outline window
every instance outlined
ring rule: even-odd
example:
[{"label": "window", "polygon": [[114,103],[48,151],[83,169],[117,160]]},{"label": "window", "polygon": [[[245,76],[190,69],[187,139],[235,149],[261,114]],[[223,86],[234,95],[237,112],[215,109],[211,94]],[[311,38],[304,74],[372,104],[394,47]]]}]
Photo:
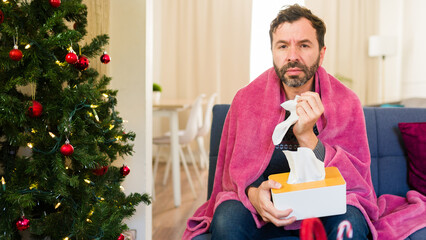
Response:
[{"label": "window", "polygon": [[300,5],[304,6],[304,0],[252,0],[252,21],[251,32],[250,67],[250,81],[254,80],[257,77],[269,68],[273,66],[272,61],[272,57],[270,45],[269,32],[269,27],[271,22],[276,16],[279,11],[283,6],[287,5],[291,5],[296,3]]}]

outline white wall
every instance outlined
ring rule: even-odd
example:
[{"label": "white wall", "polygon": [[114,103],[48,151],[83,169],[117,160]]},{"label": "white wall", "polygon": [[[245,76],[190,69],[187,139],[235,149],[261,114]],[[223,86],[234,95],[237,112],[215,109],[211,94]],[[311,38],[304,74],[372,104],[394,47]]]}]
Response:
[{"label": "white wall", "polygon": [[425,69],[425,65],[426,47],[425,43],[426,35],[426,27],[425,29],[426,16],[425,12],[426,6],[426,1],[420,0],[405,0],[403,8],[403,35],[401,71],[401,78],[402,82],[401,93],[402,98],[415,97],[426,97],[426,78],[424,73]]},{"label": "white wall", "polygon": [[273,62],[269,35],[270,25],[271,21],[276,17],[280,9],[287,5],[291,5],[296,3],[303,6],[304,4],[304,0],[252,0],[252,13],[251,28],[250,51],[250,81],[252,81],[269,68],[273,66]]},{"label": "white wall", "polygon": [[396,55],[391,56],[387,56],[383,62],[384,73],[383,76],[384,86],[383,102],[399,101],[401,98],[401,72],[402,40],[403,17],[402,10],[403,4],[402,0],[380,0],[379,25],[379,31],[377,35],[396,37],[397,41],[396,51]]},{"label": "white wall", "polygon": [[[146,192],[151,192],[152,184],[151,158],[152,154],[151,144],[152,134],[152,101],[151,97],[152,87],[152,80],[149,73],[146,72],[146,48],[145,48],[148,29],[146,27],[146,4],[151,3],[151,0],[130,0],[126,2],[111,0],[110,31],[110,55],[112,59],[109,64],[110,70],[110,74],[113,79],[111,83],[111,88],[118,90],[118,104],[117,108],[122,118],[128,121],[125,125],[125,128],[136,133],[136,138],[134,142],[134,154],[125,158],[120,164],[124,163],[130,167],[131,171],[124,181],[123,185],[126,194],[133,192],[145,193]],[[137,233],[137,239],[151,239],[152,235],[152,207],[140,203],[135,214],[126,222],[131,229],[136,229]]]},{"label": "white wall", "polygon": [[426,21],[426,15],[423,13],[426,8],[426,1],[420,0],[380,0],[379,35],[396,36],[398,40],[397,50],[397,54],[386,58],[384,67],[385,91],[385,101],[397,101],[401,99],[416,97],[421,97],[426,98],[426,78],[424,75],[424,65],[425,67],[424,57],[426,54],[426,46],[423,41],[426,37],[426,28],[423,26]]}]

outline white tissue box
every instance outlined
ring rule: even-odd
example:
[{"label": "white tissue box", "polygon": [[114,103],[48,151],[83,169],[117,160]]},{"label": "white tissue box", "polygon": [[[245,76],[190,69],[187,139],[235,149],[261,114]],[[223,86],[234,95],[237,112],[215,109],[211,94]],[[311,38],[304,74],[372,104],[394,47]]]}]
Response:
[{"label": "white tissue box", "polygon": [[293,184],[288,184],[287,181],[290,173],[273,174],[268,177],[282,185],[280,189],[271,189],[273,202],[275,207],[280,210],[293,209],[293,211],[288,217],[295,216],[297,220],[315,217],[320,217],[343,214],[346,213],[346,182],[336,167],[326,167],[325,172],[326,174],[324,180]]}]

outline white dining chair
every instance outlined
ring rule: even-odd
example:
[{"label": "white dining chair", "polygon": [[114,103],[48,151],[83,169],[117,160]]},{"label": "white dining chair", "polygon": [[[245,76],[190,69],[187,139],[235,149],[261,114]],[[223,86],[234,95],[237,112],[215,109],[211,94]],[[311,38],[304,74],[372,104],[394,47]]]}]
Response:
[{"label": "white dining chair", "polygon": [[204,168],[208,167],[208,155],[205,149],[204,141],[204,137],[210,132],[211,128],[211,122],[213,105],[214,105],[216,97],[217,97],[217,93],[213,93],[208,99],[202,124],[199,128],[197,133],[196,140],[198,145],[200,157],[200,167],[204,169]]},{"label": "white dining chair", "polygon": [[[187,161],[184,154],[183,149],[186,148],[189,154],[191,162],[194,168],[196,174],[201,186],[203,186],[203,182],[192,151],[190,147],[190,143],[195,140],[198,132],[199,121],[198,116],[202,110],[202,106],[203,94],[196,98],[196,99],[191,106],[191,109],[186,126],[184,130],[180,131],[179,138],[179,149],[180,161],[183,166],[190,185],[191,190],[194,196],[197,197],[190,173],[188,168]],[[159,162],[160,158],[160,148],[165,145],[170,145],[171,139],[169,133],[159,137],[153,137],[153,144],[158,146],[157,153],[155,159],[153,173],[153,177],[155,182]],[[165,173],[163,179],[163,185],[165,185],[170,171],[171,159],[170,154],[166,166]]]}]

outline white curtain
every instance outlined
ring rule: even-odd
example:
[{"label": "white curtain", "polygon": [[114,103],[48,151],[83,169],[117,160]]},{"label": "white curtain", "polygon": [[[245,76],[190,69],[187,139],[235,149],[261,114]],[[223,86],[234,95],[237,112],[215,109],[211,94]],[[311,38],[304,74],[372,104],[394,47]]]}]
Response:
[{"label": "white curtain", "polygon": [[330,74],[342,76],[343,82],[357,94],[363,104],[374,104],[378,102],[377,96],[378,78],[378,59],[368,57],[368,36],[377,34],[379,15],[379,0],[305,0],[305,6],[312,10],[313,12],[325,21],[327,28],[325,43],[327,49],[323,65]]},{"label": "white curtain", "polygon": [[219,95],[217,103],[230,103],[237,90],[249,82],[251,7],[251,1],[244,0],[159,0],[154,2],[154,82],[159,82],[163,89],[162,98],[169,99],[195,99],[198,95],[203,93],[209,95],[216,91]]}]

